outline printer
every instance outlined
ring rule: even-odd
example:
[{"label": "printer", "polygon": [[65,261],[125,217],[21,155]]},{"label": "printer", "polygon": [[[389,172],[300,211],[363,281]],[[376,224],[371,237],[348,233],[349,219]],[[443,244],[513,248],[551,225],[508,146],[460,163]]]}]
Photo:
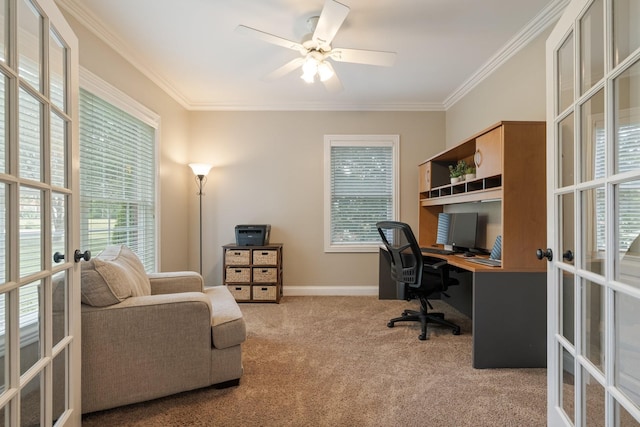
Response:
[{"label": "printer", "polygon": [[267,224],[265,225],[235,225],[236,244],[239,246],[264,246],[269,244],[269,237],[271,226]]}]

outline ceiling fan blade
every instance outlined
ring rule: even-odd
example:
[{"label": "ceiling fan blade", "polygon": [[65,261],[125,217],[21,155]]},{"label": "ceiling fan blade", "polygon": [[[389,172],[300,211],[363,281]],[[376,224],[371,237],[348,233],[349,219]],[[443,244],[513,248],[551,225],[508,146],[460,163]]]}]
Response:
[{"label": "ceiling fan blade", "polygon": [[330,92],[335,93],[342,91],[343,87],[340,80],[335,72],[335,71],[329,62],[325,62],[332,71],[333,71],[333,75],[328,79],[322,82],[327,90]]},{"label": "ceiling fan blade", "polygon": [[334,0],[326,0],[325,4],[318,21],[312,39],[322,45],[329,45],[332,41],[345,19],[350,10],[349,7]]},{"label": "ceiling fan blade", "polygon": [[329,57],[339,62],[344,62],[383,66],[391,66],[395,63],[396,53],[394,52],[374,51],[357,49],[335,48],[330,52]]},{"label": "ceiling fan blade", "polygon": [[277,79],[286,75],[298,68],[304,63],[304,58],[300,57],[296,58],[282,66],[273,71],[264,77],[264,80],[269,81]]},{"label": "ceiling fan blade", "polygon": [[255,37],[272,44],[284,47],[289,49],[296,50],[303,53],[306,53],[306,50],[300,43],[285,39],[256,29],[242,25],[235,28],[237,33],[248,35]]}]

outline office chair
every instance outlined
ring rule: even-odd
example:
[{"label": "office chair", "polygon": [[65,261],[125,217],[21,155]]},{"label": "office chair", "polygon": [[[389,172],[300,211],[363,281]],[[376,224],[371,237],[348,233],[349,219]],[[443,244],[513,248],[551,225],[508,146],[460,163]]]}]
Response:
[{"label": "office chair", "polygon": [[419,246],[409,224],[393,221],[383,221],[376,224],[379,233],[390,256],[391,268],[391,277],[397,284],[398,298],[409,300],[418,298],[421,306],[420,311],[410,310],[405,310],[400,317],[391,319],[386,326],[393,328],[396,322],[409,321],[416,321],[421,323],[421,333],[418,339],[427,340],[426,328],[428,323],[435,323],[452,328],[454,335],[460,335],[460,327],[455,324],[444,319],[444,313],[428,312],[429,308],[433,309],[427,298],[439,293],[448,296],[445,292],[449,286],[459,284],[456,279],[449,278],[447,261],[436,258],[423,257]]}]

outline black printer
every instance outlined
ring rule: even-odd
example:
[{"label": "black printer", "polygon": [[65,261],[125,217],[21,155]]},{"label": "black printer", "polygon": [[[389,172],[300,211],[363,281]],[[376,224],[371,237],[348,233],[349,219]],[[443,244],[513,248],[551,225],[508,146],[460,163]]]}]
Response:
[{"label": "black printer", "polygon": [[240,246],[264,246],[269,244],[269,237],[271,226],[267,224],[265,225],[236,225],[235,230],[236,240],[236,244]]}]

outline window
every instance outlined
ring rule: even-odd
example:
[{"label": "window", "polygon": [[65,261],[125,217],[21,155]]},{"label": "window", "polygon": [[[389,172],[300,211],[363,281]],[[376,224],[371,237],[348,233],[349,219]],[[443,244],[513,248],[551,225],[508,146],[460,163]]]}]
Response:
[{"label": "window", "polygon": [[97,254],[108,245],[123,244],[129,247],[139,256],[147,271],[156,270],[157,235],[156,208],[156,180],[157,170],[156,147],[156,132],[159,126],[157,116],[114,88],[110,87],[82,69],[79,114],[80,144],[80,191],[81,247]]},{"label": "window", "polygon": [[378,250],[381,241],[375,225],[379,221],[397,219],[399,210],[398,196],[399,180],[398,176],[399,139],[398,135],[325,135],[325,252],[373,252]]}]

